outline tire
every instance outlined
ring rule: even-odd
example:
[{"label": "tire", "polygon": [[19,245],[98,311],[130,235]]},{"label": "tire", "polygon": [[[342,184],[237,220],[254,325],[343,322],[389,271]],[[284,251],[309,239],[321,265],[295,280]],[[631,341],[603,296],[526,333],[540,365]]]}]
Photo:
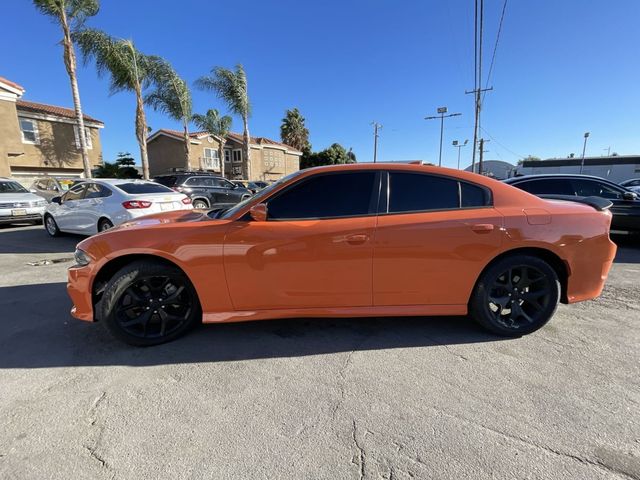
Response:
[{"label": "tire", "polygon": [[114,226],[112,222],[108,219],[104,218],[98,222],[98,233],[103,232],[110,229]]},{"label": "tire", "polygon": [[201,320],[201,311],[196,291],[186,275],[178,268],[156,261],[143,260],[134,262],[118,271],[108,282],[99,305],[100,318],[113,336],[130,345],[139,346],[152,346],[172,341],[182,336]]},{"label": "tire", "polygon": [[473,291],[469,305],[469,312],[472,318],[488,330],[501,336],[518,337],[536,331],[547,323],[555,313],[562,293],[557,273],[548,263],[537,257],[526,255],[514,255],[499,260],[482,273]]},{"label": "tire", "polygon": [[209,208],[209,207],[208,203],[204,200],[200,199],[196,199],[198,200],[193,201],[193,208],[196,209],[205,209]]},{"label": "tire", "polygon": [[52,237],[57,237],[61,235],[61,231],[59,229],[55,220],[51,215],[47,214],[44,218],[44,226],[47,233]]}]

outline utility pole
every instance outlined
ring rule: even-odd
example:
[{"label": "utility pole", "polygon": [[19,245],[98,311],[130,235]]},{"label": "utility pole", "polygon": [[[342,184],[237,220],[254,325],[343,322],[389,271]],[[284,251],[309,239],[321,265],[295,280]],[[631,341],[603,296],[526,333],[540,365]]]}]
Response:
[{"label": "utility pole", "polygon": [[376,163],[377,161],[377,149],[378,139],[379,135],[378,132],[382,127],[382,125],[374,121],[370,124],[374,126],[374,149],[373,162]]},{"label": "utility pole", "polygon": [[484,153],[489,151],[488,150],[484,150],[484,144],[485,142],[489,142],[491,140],[485,140],[484,138],[480,138],[479,143],[479,165],[478,172],[481,176],[483,173],[483,161]]},{"label": "utility pole", "polygon": [[457,140],[452,141],[452,145],[458,149],[457,164],[457,169],[460,170],[460,154],[461,148],[467,145],[469,141],[467,138],[462,144]]},{"label": "utility pole", "polygon": [[444,118],[452,117],[461,115],[461,113],[456,113],[445,115],[448,111],[447,107],[440,107],[436,109],[438,114],[437,116],[430,116],[423,118],[426,120],[440,119],[440,133],[439,156],[439,166],[442,167],[442,150],[443,138]]},{"label": "utility pole", "polygon": [[602,150],[606,150],[607,152],[607,156],[610,156],[610,152],[611,148],[610,146]]},{"label": "utility pole", "polygon": [[585,132],[584,137],[584,141],[582,154],[581,161],[580,174],[584,173],[583,172],[585,156],[587,140],[590,135],[590,132]]}]

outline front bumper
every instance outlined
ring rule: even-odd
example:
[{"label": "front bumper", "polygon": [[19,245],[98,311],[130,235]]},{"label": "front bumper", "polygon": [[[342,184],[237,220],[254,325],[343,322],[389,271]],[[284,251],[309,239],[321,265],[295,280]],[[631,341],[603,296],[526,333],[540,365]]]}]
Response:
[{"label": "front bumper", "polygon": [[27,222],[41,221],[46,207],[27,207],[29,208],[0,209],[0,224],[20,223]]},{"label": "front bumper", "polygon": [[71,311],[71,315],[77,319],[90,322],[94,322],[94,317],[91,286],[92,273],[90,266],[75,266],[68,269],[68,276],[67,291],[74,305]]}]

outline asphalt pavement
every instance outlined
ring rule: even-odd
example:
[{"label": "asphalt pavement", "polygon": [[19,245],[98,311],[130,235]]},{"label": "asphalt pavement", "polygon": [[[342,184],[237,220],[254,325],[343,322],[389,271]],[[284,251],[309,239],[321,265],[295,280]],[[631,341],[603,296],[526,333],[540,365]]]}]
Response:
[{"label": "asphalt pavement", "polygon": [[417,318],[290,320],[203,326],[174,343],[146,349],[126,346],[111,338],[100,324],[87,324],[70,318],[65,276],[78,237],[49,238],[41,227],[0,227],[0,478],[5,479],[411,479],[640,479],[640,241],[616,236],[621,247],[604,293],[598,300],[561,307],[547,327],[527,337],[506,340],[487,333],[466,318]]}]

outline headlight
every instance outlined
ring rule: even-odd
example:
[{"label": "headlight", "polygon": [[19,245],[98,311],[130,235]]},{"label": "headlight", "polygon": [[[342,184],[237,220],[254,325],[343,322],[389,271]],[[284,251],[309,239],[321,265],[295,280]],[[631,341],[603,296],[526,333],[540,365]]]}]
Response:
[{"label": "headlight", "polygon": [[45,206],[47,205],[47,201],[45,200],[40,200],[42,201],[37,201],[34,206],[38,207]]},{"label": "headlight", "polygon": [[84,266],[88,265],[91,261],[91,258],[87,253],[80,249],[76,249],[74,254],[74,258],[77,266]]}]

